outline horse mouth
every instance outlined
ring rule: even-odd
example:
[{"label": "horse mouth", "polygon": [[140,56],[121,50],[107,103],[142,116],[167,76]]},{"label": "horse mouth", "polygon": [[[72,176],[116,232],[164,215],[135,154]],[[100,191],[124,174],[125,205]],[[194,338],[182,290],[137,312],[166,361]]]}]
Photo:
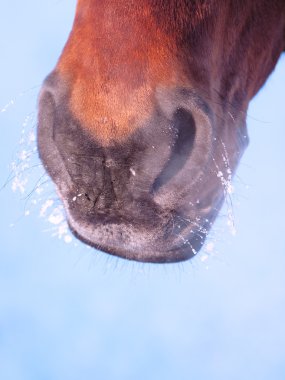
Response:
[{"label": "horse mouth", "polygon": [[173,225],[172,216],[169,221],[160,225],[155,228],[153,225],[149,226],[140,224],[135,220],[132,222],[123,220],[118,217],[109,220],[104,223],[97,217],[81,220],[76,212],[71,213],[67,210],[67,218],[70,229],[75,236],[81,241],[98,250],[125,259],[148,263],[159,263],[163,264],[179,262],[188,260],[195,256],[201,249],[207,237],[210,228],[215,217],[214,212],[202,221],[193,223],[188,221],[181,217],[181,221]]}]

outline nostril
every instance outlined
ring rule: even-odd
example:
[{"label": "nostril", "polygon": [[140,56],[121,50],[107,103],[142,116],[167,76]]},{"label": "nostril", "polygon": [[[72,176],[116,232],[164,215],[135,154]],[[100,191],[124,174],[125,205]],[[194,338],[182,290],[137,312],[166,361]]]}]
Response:
[{"label": "nostril", "polygon": [[152,187],[152,192],[155,193],[163,186],[180,170],[181,170],[187,161],[190,154],[191,154],[193,148],[196,132],[196,128],[194,119],[191,113],[182,108],[180,108],[175,112],[173,120],[173,127],[175,135],[175,140],[173,146],[171,150],[171,154],[167,162],[164,166],[158,177],[155,180]]}]

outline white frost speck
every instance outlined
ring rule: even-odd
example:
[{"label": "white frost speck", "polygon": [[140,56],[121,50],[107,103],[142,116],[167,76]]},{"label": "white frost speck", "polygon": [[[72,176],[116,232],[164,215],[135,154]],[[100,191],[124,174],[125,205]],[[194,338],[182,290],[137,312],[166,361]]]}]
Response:
[{"label": "white frost speck", "polygon": [[22,150],[24,151],[20,152],[19,157],[19,159],[23,161],[27,160],[27,159],[29,155],[27,151],[26,150]]},{"label": "white frost speck", "polygon": [[27,178],[23,179],[18,178],[20,177],[15,177],[13,181],[12,182],[12,191],[15,192],[18,190],[23,194],[25,192],[26,188],[26,187],[28,180]]},{"label": "white frost speck", "polygon": [[204,262],[210,257],[206,254],[204,254],[202,255],[200,260],[203,262]]},{"label": "white frost speck", "polygon": [[12,100],[2,108],[0,112],[2,113],[6,112],[9,107],[13,106],[15,102],[13,101],[15,100]]},{"label": "white frost speck", "polygon": [[235,236],[237,232],[235,227],[234,218],[233,214],[231,210],[228,210],[228,219],[227,224],[229,227],[230,231],[233,236]]},{"label": "white frost speck", "polygon": [[223,177],[223,173],[220,171],[218,171],[217,176],[219,178]]},{"label": "white frost speck", "polygon": [[48,221],[52,224],[58,225],[64,221],[64,217],[63,213],[61,209],[57,207],[57,208],[54,209],[48,218]]},{"label": "white frost speck", "polygon": [[47,209],[53,205],[54,201],[50,199],[46,201],[41,208],[40,213],[40,217],[44,217],[46,214]]},{"label": "white frost speck", "polygon": [[234,192],[234,187],[231,182],[227,182],[226,185],[226,189],[225,189],[228,195],[229,194],[233,194]]},{"label": "white frost speck", "polygon": [[211,242],[207,244],[205,248],[207,253],[212,253],[214,249],[214,244],[215,243]]},{"label": "white frost speck", "polygon": [[28,138],[29,143],[32,143],[36,141],[36,137],[34,131],[31,131]]},{"label": "white frost speck", "polygon": [[72,237],[70,235],[66,235],[64,238],[65,243],[69,244],[70,243],[72,242]]},{"label": "white frost speck", "polygon": [[66,236],[69,236],[69,232],[67,223],[64,221],[62,221],[58,226],[56,230],[52,235],[58,237],[60,239],[62,239],[62,237],[65,241]]},{"label": "white frost speck", "polygon": [[37,187],[35,191],[39,196],[43,191],[43,187]]}]

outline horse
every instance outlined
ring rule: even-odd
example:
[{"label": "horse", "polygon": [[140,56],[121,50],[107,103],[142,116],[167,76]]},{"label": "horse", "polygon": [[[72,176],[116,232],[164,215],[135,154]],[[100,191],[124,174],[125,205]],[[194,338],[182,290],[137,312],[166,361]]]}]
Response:
[{"label": "horse", "polygon": [[147,0],[78,0],[72,31],[55,68],[44,82],[39,98],[38,133],[37,137],[39,154],[46,170],[55,184],[64,206],[68,223],[73,234],[87,244],[104,252],[130,260],[155,263],[170,263],[183,261],[194,257],[203,245],[231,187],[230,183],[248,142],[246,115],[249,102],[262,86],[273,69],[285,46],[285,4],[284,0]]}]

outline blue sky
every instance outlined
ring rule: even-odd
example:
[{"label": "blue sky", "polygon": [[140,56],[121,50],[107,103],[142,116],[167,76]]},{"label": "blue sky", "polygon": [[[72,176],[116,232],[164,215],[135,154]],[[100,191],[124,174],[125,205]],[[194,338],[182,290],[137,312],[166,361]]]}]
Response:
[{"label": "blue sky", "polygon": [[[0,193],[0,378],[5,380],[74,379],[166,379],[206,379],[233,380],[238,379],[283,380],[285,375],[285,288],[284,284],[285,252],[284,196],[285,130],[284,88],[285,84],[285,58],[283,57],[267,83],[250,105],[248,121],[250,145],[241,163],[236,177],[233,201],[237,233],[234,238],[226,225],[226,209],[222,211],[212,235],[213,250],[205,262],[201,253],[194,261],[180,265],[158,266],[134,264],[108,257],[73,241],[68,243],[51,235],[56,231],[47,219],[54,220],[59,216],[50,214],[58,205],[51,188],[45,189],[42,194],[27,196],[38,184],[42,174],[41,168],[26,169],[28,181],[25,194],[13,193],[10,182]],[[32,149],[27,140],[35,124],[37,95],[41,82],[54,66],[70,30],[75,6],[75,0],[62,0],[28,1],[12,0],[2,5],[0,28],[1,32],[0,110],[7,110],[0,113],[0,184],[4,183],[11,171],[8,166],[13,162],[19,162],[18,154]],[[54,199],[54,204],[43,219],[38,216],[47,199]],[[30,165],[38,164],[34,154]]]}]

